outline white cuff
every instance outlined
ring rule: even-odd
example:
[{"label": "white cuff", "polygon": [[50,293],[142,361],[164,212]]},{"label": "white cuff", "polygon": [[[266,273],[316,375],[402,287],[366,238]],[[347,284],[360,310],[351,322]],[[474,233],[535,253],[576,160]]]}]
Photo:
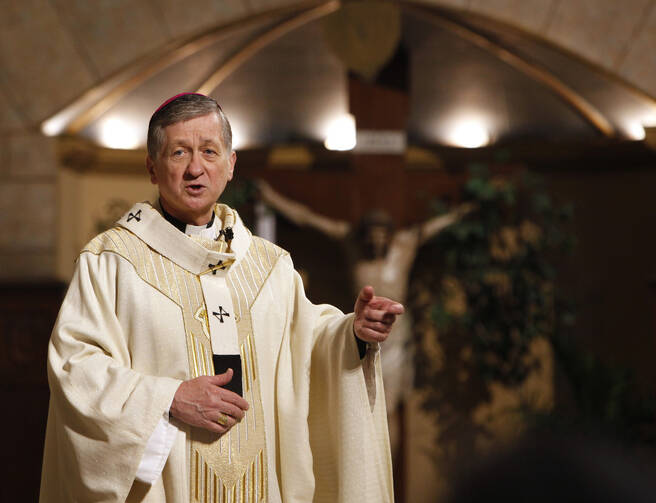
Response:
[{"label": "white cuff", "polygon": [[160,476],[174,443],[178,428],[168,421],[168,410],[159,421],[148,441],[142,458],[136,473],[136,479],[147,484],[153,484]]}]

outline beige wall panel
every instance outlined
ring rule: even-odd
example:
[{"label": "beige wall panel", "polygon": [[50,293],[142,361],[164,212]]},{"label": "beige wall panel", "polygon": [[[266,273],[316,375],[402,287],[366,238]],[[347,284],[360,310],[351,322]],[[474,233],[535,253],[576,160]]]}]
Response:
[{"label": "beige wall panel", "polygon": [[653,1],[650,11],[645,19],[640,31],[635,38],[624,58],[621,62],[618,70],[621,75],[628,80],[635,83],[645,91],[656,97],[656,1]]},{"label": "beige wall panel", "polygon": [[59,216],[57,242],[57,278],[65,281],[69,280],[73,272],[75,258],[86,243],[102,230],[108,227],[136,202],[148,200],[153,201],[157,194],[156,187],[150,183],[144,169],[144,175],[115,175],[108,173],[99,173],[79,174],[66,169],[61,170],[59,180]]},{"label": "beige wall panel", "polygon": [[420,0],[422,3],[435,5],[450,8],[463,9],[467,9],[472,0]]},{"label": "beige wall panel", "polygon": [[622,55],[627,43],[631,41],[634,32],[642,20],[645,10],[651,0],[580,0],[576,1],[560,1],[547,32],[546,36],[558,44],[608,69],[612,69],[618,58]]},{"label": "beige wall panel", "polygon": [[[79,50],[85,54],[90,65],[96,72],[98,77],[103,78],[130,62],[164,44],[168,37],[168,31],[152,4],[138,0],[93,1],[83,0],[53,0],[53,5],[57,8],[62,20],[78,45]],[[187,5],[191,2],[179,2]]]},{"label": "beige wall panel", "polygon": [[169,0],[152,0],[151,4],[160,11],[160,15],[163,19],[172,37],[189,36],[214,26],[221,25],[247,15],[249,2],[241,0],[197,0],[191,1]]},{"label": "beige wall panel", "polygon": [[92,76],[82,60],[74,45],[73,41],[48,1],[44,0],[17,0],[10,3],[14,9],[9,9],[10,16],[3,15],[0,33],[0,65],[7,78],[8,91],[14,100],[14,105],[21,108],[31,121],[39,122],[71,101],[92,84]]},{"label": "beige wall panel", "polygon": [[437,465],[435,460],[442,457],[443,453],[436,445],[436,437],[438,432],[433,415],[421,408],[422,394],[414,389],[406,403],[406,425],[405,456],[406,463],[405,476],[405,501],[415,503],[439,503],[444,501],[446,492],[448,488],[448,474]]},{"label": "beige wall panel", "polygon": [[0,133],[4,134],[21,130],[25,127],[22,121],[18,111],[14,108],[14,104],[4,93],[0,92]]},{"label": "beige wall panel", "polygon": [[39,177],[54,182],[57,171],[56,150],[55,140],[36,133],[15,134],[8,138],[5,152],[9,153],[8,159],[4,160],[7,164],[7,173],[15,178],[28,177],[33,181],[45,181]]},{"label": "beige wall panel", "polygon": [[304,3],[297,0],[248,0],[249,5],[250,5],[253,12],[259,12],[272,9],[289,6],[296,4]]},{"label": "beige wall panel", "polygon": [[[0,164],[0,184],[4,184],[10,169],[10,160],[5,158]],[[0,134],[0,148],[2,152],[7,152],[9,147],[8,137]]]},{"label": "beige wall panel", "polygon": [[56,183],[35,183],[10,181],[5,179],[0,186],[0,227],[2,231],[0,235],[0,251],[7,253],[54,250],[55,236],[56,202]]},{"label": "beige wall panel", "polygon": [[540,32],[546,24],[552,10],[557,3],[557,0],[471,0],[469,7],[471,11],[476,12],[532,32]]},{"label": "beige wall panel", "polygon": [[44,279],[49,280],[53,278],[53,272],[55,268],[55,259],[53,250],[40,251],[28,250],[17,252],[8,252],[0,249],[0,276],[0,280],[7,281],[19,281],[23,282],[35,279]]}]

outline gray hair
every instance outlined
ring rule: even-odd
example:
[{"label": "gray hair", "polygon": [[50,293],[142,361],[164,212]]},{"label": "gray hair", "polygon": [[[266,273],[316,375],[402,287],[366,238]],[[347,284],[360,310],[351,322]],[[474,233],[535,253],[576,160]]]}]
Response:
[{"label": "gray hair", "polygon": [[222,127],[222,143],[229,154],[232,150],[232,132],[230,124],[226,116],[216,101],[210,97],[193,93],[176,96],[157,109],[150,119],[147,138],[147,148],[149,157],[154,160],[160,155],[165,139],[164,128],[170,125],[214,113],[218,116]]}]

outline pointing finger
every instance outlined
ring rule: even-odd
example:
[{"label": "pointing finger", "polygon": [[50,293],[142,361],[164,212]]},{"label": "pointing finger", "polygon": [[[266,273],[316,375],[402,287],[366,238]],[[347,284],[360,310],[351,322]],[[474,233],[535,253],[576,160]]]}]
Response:
[{"label": "pointing finger", "polygon": [[386,311],[391,314],[398,315],[403,314],[405,310],[403,305],[398,303],[393,303],[388,307]]},{"label": "pointing finger", "polygon": [[387,311],[383,310],[371,309],[367,309],[364,313],[364,318],[368,321],[381,322],[389,324],[393,323],[395,321],[396,315]]},{"label": "pointing finger", "polygon": [[375,297],[366,305],[371,309],[373,309],[388,312],[394,314],[404,314],[404,306],[397,302],[387,298],[383,297]]}]

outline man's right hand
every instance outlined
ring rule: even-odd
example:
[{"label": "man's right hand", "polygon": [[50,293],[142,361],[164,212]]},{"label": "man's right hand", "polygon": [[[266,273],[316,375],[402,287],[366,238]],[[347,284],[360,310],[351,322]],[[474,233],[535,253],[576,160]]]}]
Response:
[{"label": "man's right hand", "polygon": [[249,406],[248,402],[237,394],[222,387],[231,381],[233,374],[232,369],[228,369],[225,373],[213,376],[203,376],[183,382],[175,393],[170,409],[170,415],[190,425],[203,428],[209,431],[223,435],[242,419]]}]

